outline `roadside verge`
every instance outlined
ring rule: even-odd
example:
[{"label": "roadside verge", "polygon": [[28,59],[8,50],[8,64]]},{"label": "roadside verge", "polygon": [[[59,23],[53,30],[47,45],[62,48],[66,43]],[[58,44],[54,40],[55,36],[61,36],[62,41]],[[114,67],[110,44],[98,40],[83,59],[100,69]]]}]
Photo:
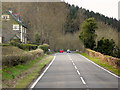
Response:
[{"label": "roadside verge", "polygon": [[78,53],[90,60],[102,67],[117,75],[120,76],[120,71],[118,69],[114,68],[106,62],[103,63],[99,58],[95,57],[91,57],[88,55],[84,53]]},{"label": "roadside verge", "polygon": [[24,65],[20,65],[13,67],[9,68],[5,68],[7,69],[3,71],[3,75],[7,75],[2,78],[4,78],[3,82],[3,86],[5,86],[2,88],[27,88],[33,80],[37,78],[44,67],[48,65],[52,59],[54,57],[46,55],[45,56],[37,58],[38,59],[33,60],[28,63]]}]

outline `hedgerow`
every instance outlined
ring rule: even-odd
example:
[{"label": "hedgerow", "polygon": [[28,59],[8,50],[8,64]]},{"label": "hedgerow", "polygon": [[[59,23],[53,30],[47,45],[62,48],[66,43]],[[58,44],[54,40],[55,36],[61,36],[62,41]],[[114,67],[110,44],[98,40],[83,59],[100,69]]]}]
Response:
[{"label": "hedgerow", "polygon": [[[37,58],[38,57],[42,56],[44,54],[43,50],[39,49],[35,49],[37,50],[28,51],[30,52],[21,51],[20,53],[16,51],[16,54],[14,49],[13,53],[12,51],[11,53],[12,54],[3,54],[2,57],[2,65],[5,66],[9,66],[7,67],[14,66],[27,63],[28,62]],[[7,51],[5,50],[4,49],[8,49],[6,48],[3,49],[4,51]],[[20,48],[14,47],[18,49],[15,50],[17,50]],[[11,49],[12,50],[12,46]]]}]

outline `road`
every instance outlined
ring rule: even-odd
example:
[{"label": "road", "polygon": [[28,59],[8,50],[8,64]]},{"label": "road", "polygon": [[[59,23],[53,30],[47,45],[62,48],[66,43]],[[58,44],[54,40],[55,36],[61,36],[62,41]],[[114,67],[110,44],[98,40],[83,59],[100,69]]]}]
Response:
[{"label": "road", "polygon": [[91,62],[87,59],[82,56],[83,55],[72,53],[69,54],[65,53],[57,53],[55,56],[54,60],[50,67],[48,69],[36,84],[34,87],[35,88],[111,88],[111,89],[112,90],[116,90],[112,88],[118,88],[118,77],[116,77],[113,75],[109,73],[97,66],[93,63]]}]

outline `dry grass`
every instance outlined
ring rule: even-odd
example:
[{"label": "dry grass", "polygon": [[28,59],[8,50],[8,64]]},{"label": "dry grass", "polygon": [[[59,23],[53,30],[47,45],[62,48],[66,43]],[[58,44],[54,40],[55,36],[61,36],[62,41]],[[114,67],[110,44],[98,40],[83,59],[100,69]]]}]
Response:
[{"label": "dry grass", "polygon": [[120,59],[119,58],[111,57],[113,56],[104,55],[98,52],[88,49],[86,49],[85,53],[89,55],[89,56],[94,58],[95,57],[100,59],[102,61],[100,62],[106,63],[107,61],[108,65],[110,65],[114,68],[120,69]]}]

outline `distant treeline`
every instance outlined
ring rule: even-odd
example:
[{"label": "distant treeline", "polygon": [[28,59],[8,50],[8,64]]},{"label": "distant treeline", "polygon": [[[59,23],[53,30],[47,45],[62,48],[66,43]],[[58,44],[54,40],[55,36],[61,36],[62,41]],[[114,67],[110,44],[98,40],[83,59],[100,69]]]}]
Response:
[{"label": "distant treeline", "polygon": [[[82,10],[87,17],[88,18],[94,17],[97,21],[100,21],[105,22],[103,23],[111,26],[114,28],[118,28],[117,29],[120,33],[120,29],[118,29],[119,25],[119,21],[115,18],[111,18],[99,13],[96,13],[92,11],[87,10],[81,7],[82,8],[80,8],[77,6],[71,5],[67,3],[67,5],[69,8],[70,12],[73,12],[74,9],[74,15],[72,14],[70,14],[71,17],[75,17],[73,16],[77,17],[76,12],[77,14],[78,9],[80,9]],[[72,9],[71,10],[71,8],[72,8]]]},{"label": "distant treeline", "polygon": [[108,25],[110,25],[114,28],[118,28],[118,20],[115,18],[110,18],[102,14],[93,12],[94,11],[85,10],[84,8],[85,12],[84,14],[87,15],[88,18],[94,17],[96,20],[99,20],[103,22]]},{"label": "distant treeline", "polygon": [[70,6],[72,5],[68,5],[69,14],[68,14],[65,25],[64,24],[65,29],[64,33],[65,31],[65,34],[69,32],[70,33],[74,33],[79,30],[80,23],[78,13],[79,7],[77,6],[75,7],[74,5]]}]

